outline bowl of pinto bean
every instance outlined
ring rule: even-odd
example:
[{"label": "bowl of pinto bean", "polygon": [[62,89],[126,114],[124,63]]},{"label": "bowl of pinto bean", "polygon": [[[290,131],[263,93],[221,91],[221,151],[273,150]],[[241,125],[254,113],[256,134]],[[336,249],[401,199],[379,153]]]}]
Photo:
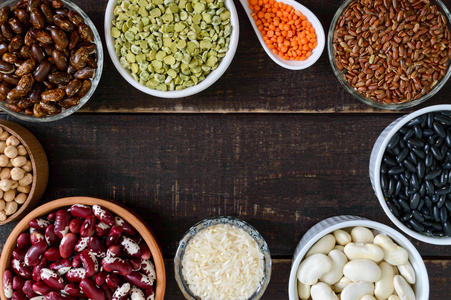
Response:
[{"label": "bowl of pinto bean", "polygon": [[120,205],[104,200],[86,197],[70,197],[56,200],[45,204],[35,209],[21,220],[9,236],[4,246],[0,259],[1,299],[28,299],[44,296],[46,300],[56,300],[86,298],[98,300],[115,299],[163,300],[165,294],[166,280],[163,256],[154,235],[142,219]]},{"label": "bowl of pinto bean", "polygon": [[100,37],[94,25],[86,14],[72,2],[65,0],[9,0],[0,4],[0,108],[15,117],[26,121],[41,122],[47,122],[61,119],[75,112],[85,104],[93,94],[100,80],[103,67],[103,51]]}]

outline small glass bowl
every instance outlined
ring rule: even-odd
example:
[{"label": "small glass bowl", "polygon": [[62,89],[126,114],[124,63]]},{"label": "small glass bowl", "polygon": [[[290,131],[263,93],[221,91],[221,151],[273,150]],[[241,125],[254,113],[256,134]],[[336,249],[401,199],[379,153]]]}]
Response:
[{"label": "small glass bowl", "polygon": [[[24,113],[18,113],[13,111],[7,107],[5,102],[0,101],[0,108],[9,114],[21,120],[25,121],[42,123],[54,121],[62,119],[72,114],[78,110],[84,105],[85,105],[94,93],[100,81],[103,68],[104,59],[104,55],[101,38],[95,26],[88,16],[88,15],[72,2],[68,0],[62,0],[66,7],[79,13],[83,18],[85,22],[91,29],[94,35],[94,42],[97,47],[96,51],[98,59],[95,77],[91,80],[92,84],[91,88],[87,94],[81,99],[79,104],[68,109],[63,109],[60,114],[39,118],[32,116],[25,115]],[[9,0],[0,4],[0,9],[6,6],[11,6],[17,2],[17,0]]]},{"label": "small glass bowl", "polygon": [[269,283],[272,269],[272,262],[270,252],[267,243],[256,229],[246,222],[234,217],[224,216],[216,217],[203,220],[197,223],[189,229],[180,242],[174,259],[175,269],[175,278],[185,298],[191,300],[199,300],[200,298],[196,297],[191,291],[183,276],[182,269],[182,262],[186,247],[192,238],[202,230],[214,225],[223,224],[231,225],[244,230],[246,232],[253,238],[261,250],[264,256],[264,276],[260,285],[254,293],[248,300],[257,300],[262,297]]},{"label": "small glass bowl", "polygon": [[[334,72],[342,86],[352,95],[359,100],[364,103],[377,108],[389,110],[398,110],[410,108],[420,104],[431,98],[433,96],[442,88],[451,76],[451,62],[448,66],[445,76],[433,87],[430,92],[416,100],[414,100],[397,104],[389,104],[378,102],[364,96],[356,91],[357,90],[348,83],[342,73],[337,67],[335,61],[335,52],[333,46],[333,38],[336,26],[339,18],[351,2],[356,0],[345,0],[336,12],[329,28],[327,40],[327,46],[329,61]],[[448,28],[450,27],[451,21],[451,15],[449,11],[442,1],[438,0],[431,0],[431,4],[436,4],[439,11],[446,16]]]}]

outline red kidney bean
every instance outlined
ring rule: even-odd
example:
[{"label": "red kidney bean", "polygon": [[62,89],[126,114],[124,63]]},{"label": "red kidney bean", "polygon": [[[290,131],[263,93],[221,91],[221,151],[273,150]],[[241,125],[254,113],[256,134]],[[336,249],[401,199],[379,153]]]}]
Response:
[{"label": "red kidney bean", "polygon": [[77,268],[81,266],[81,260],[78,252],[73,258],[72,261],[72,266],[73,268]]},{"label": "red kidney bean", "polygon": [[76,252],[80,252],[84,250],[87,246],[88,242],[88,237],[81,237],[76,244],[75,243],[74,249]]},{"label": "red kidney bean", "polygon": [[129,282],[143,289],[147,289],[151,287],[153,283],[153,279],[152,281],[145,275],[139,272],[133,272],[125,276],[125,279]]},{"label": "red kidney bean", "polygon": [[156,279],[155,267],[154,266],[152,262],[148,260],[141,260],[141,266],[140,271],[148,277],[151,281]]},{"label": "red kidney bean", "polygon": [[106,276],[108,275],[105,271],[101,271],[97,273],[95,277],[95,281],[98,286],[103,286],[101,285],[105,284],[106,280]]},{"label": "red kidney bean", "polygon": [[18,248],[22,249],[27,248],[31,245],[30,236],[29,234],[24,232],[19,235],[17,239],[17,248]]},{"label": "red kidney bean", "polygon": [[35,27],[37,29],[43,29],[45,26],[45,21],[44,16],[42,12],[39,8],[35,7],[34,7],[30,9],[30,21],[34,28]]},{"label": "red kidney bean", "polygon": [[[95,231],[95,235],[98,237],[102,238],[107,237],[111,227],[108,225],[102,222],[98,222],[96,225]],[[69,89],[69,86],[72,82],[76,82],[74,85],[79,83],[79,87],[81,87],[81,81],[75,79],[69,83],[68,87]],[[68,94],[67,92],[67,88],[66,90],[66,94]],[[75,91],[74,95],[76,93]]]},{"label": "red kidney bean", "polygon": [[56,217],[56,212],[54,211],[50,213],[49,213],[47,217],[48,220],[54,222]]},{"label": "red kidney bean", "polygon": [[118,225],[114,225],[111,229],[106,239],[106,243],[107,247],[109,247],[118,243],[122,235],[123,231],[123,227],[122,227]]},{"label": "red kidney bean", "polygon": [[32,245],[33,245],[42,241],[46,239],[45,238],[43,234],[40,231],[36,230],[30,234],[30,240]]},{"label": "red kidney bean", "polygon": [[64,289],[65,284],[63,279],[54,271],[50,269],[46,268],[42,268],[40,272],[41,276],[41,280],[50,287],[57,290],[61,290]]},{"label": "red kidney bean", "polygon": [[88,238],[88,249],[90,249],[93,254],[97,257],[102,258],[106,256],[107,247],[105,245],[97,236],[92,236]]},{"label": "red kidney bean", "polygon": [[145,300],[145,295],[143,291],[139,288],[135,286],[133,286],[130,291],[130,298],[134,300]]},{"label": "red kidney bean", "polygon": [[52,288],[49,286],[43,281],[39,281],[35,283],[34,283],[32,287],[35,292],[39,295],[43,296],[47,294],[52,291]]},{"label": "red kidney bean", "polygon": [[68,297],[64,295],[54,291],[50,291],[45,297],[45,300],[67,300]]},{"label": "red kidney bean", "polygon": [[64,31],[56,27],[55,27],[51,29],[51,36],[53,39],[56,45],[57,45],[62,48],[64,48],[68,47],[69,43],[69,41]]},{"label": "red kidney bean", "polygon": [[36,281],[36,282],[41,280],[40,270],[43,268],[47,267],[48,263],[48,261],[45,257],[41,258],[41,259],[39,264],[33,267],[33,271],[32,276],[33,280]]},{"label": "red kidney bean", "polygon": [[113,295],[113,291],[105,284],[99,287],[103,290],[103,291],[105,295],[105,299],[107,300],[111,300]]},{"label": "red kidney bean", "polygon": [[73,268],[75,269],[71,269],[67,272],[65,277],[68,282],[79,282],[86,277],[86,270],[83,268]]},{"label": "red kidney bean", "polygon": [[52,65],[49,60],[43,60],[34,71],[33,74],[34,77],[36,81],[40,82],[44,82],[46,79],[51,69]]},{"label": "red kidney bean", "polygon": [[90,207],[86,205],[79,204],[75,204],[71,206],[69,210],[71,215],[74,217],[79,217],[85,219],[93,214],[91,207]]},{"label": "red kidney bean", "polygon": [[78,241],[78,237],[73,233],[67,233],[65,235],[61,241],[59,248],[59,252],[62,258],[69,258],[72,254],[74,250],[74,247],[77,241]]},{"label": "red kidney bean", "polygon": [[139,244],[141,251],[141,259],[145,260],[149,260],[151,257],[151,253],[149,248],[147,244],[143,241]]},{"label": "red kidney bean", "polygon": [[112,257],[119,257],[121,253],[121,246],[119,245],[113,245],[109,247],[107,251],[107,256]]},{"label": "red kidney bean", "polygon": [[113,295],[112,299],[115,300],[125,300],[127,297],[131,288],[131,287],[130,283],[124,283],[116,289]]},{"label": "red kidney bean", "polygon": [[16,248],[12,253],[12,257],[18,260],[24,260],[25,256],[25,253],[26,255],[28,249],[24,249]]},{"label": "red kidney bean", "polygon": [[144,291],[146,298],[144,299],[149,300],[153,300],[155,296],[154,297],[155,293],[154,288],[153,286],[145,290]]},{"label": "red kidney bean", "polygon": [[111,274],[107,274],[106,279],[106,285],[113,290],[115,290],[122,282],[122,280],[117,275],[113,274],[109,273]]},{"label": "red kidney bean", "polygon": [[52,224],[48,226],[45,231],[45,238],[48,244],[53,246],[54,245],[59,245],[59,244],[61,240],[60,238],[56,236],[54,229],[54,224]]},{"label": "red kidney bean", "polygon": [[97,220],[95,216],[93,215],[89,216],[88,216],[83,223],[82,228],[81,226],[80,235],[82,237],[88,237],[93,235],[95,231],[96,222]]},{"label": "red kidney bean", "polygon": [[80,218],[76,218],[71,220],[69,226],[70,232],[75,233],[75,234],[80,232],[81,227],[84,220]]},{"label": "red kidney bean", "polygon": [[129,261],[132,267],[132,271],[139,271],[141,268],[141,259],[130,259]]},{"label": "red kidney bean", "polygon": [[11,271],[9,270],[5,270],[3,276],[3,289],[4,293],[7,298],[11,298],[13,294],[13,276]]},{"label": "red kidney bean", "polygon": [[64,15],[54,15],[53,18],[53,20],[56,26],[67,32],[71,32],[74,31],[75,27]]},{"label": "red kidney bean", "polygon": [[131,238],[126,236],[122,236],[120,240],[120,245],[122,246],[122,250],[127,254],[132,257],[140,257],[142,252],[141,253],[141,249],[138,243]]},{"label": "red kidney bean", "polygon": [[70,216],[67,210],[61,209],[56,212],[54,227],[55,226],[54,230],[56,235],[60,238],[62,239],[65,234],[68,233],[69,230]]},{"label": "red kidney bean", "polygon": [[[21,291],[25,283],[25,280],[22,278],[18,276],[14,276],[12,283],[12,286],[13,290],[20,291]],[[5,296],[7,296],[7,298],[11,298],[10,297],[6,295],[6,290],[5,292]]]},{"label": "red kidney bean", "polygon": [[34,43],[31,47],[31,57],[35,59],[37,63],[41,63],[45,58],[45,55],[43,50],[39,45]]},{"label": "red kidney bean", "polygon": [[74,74],[74,78],[82,80],[87,79],[89,79],[95,77],[95,71],[94,69],[90,67],[87,67],[83,69],[78,71]]},{"label": "red kidney bean", "polygon": [[14,291],[13,293],[12,300],[28,300],[28,299],[22,292],[18,291]]},{"label": "red kidney bean", "polygon": [[132,268],[129,262],[118,257],[106,257],[102,259],[102,265],[105,271],[109,272],[118,273],[122,275],[123,276],[130,274],[132,272]]},{"label": "red kidney bean", "polygon": [[115,224],[123,227],[124,231],[124,233],[130,236],[132,236],[136,234],[136,230],[126,221],[121,218],[122,217],[116,216],[115,219]]},{"label": "red kidney bean", "polygon": [[80,288],[83,293],[89,298],[95,300],[105,300],[105,296],[104,292],[100,288],[96,287],[95,283],[90,279],[88,278],[84,278],[80,283]]},{"label": "red kidney bean", "polygon": [[30,280],[26,280],[28,281],[25,281],[22,291],[26,296],[30,299],[36,296],[38,296],[39,295],[35,292],[34,291],[32,287],[35,282],[36,281]]},{"label": "red kidney bean", "polygon": [[44,256],[47,260],[52,261],[57,261],[62,258],[59,252],[59,248],[54,246],[54,247],[49,248],[44,254]]},{"label": "red kidney bean", "polygon": [[36,65],[36,61],[32,58],[30,58],[20,65],[19,68],[16,69],[15,74],[17,76],[21,77],[25,75],[26,74],[30,73],[35,69]]},{"label": "red kidney bean", "polygon": [[86,295],[83,294],[80,289],[78,284],[76,283],[70,283],[65,286],[64,291],[71,296],[78,298],[86,298]]},{"label": "red kidney bean", "polygon": [[[64,72],[55,72],[57,73],[52,73],[48,75],[48,81],[51,83],[56,85],[61,84],[68,84],[72,78],[73,77],[69,74]],[[58,89],[63,91],[63,98],[65,95],[65,91],[62,89]]]},{"label": "red kidney bean", "polygon": [[11,267],[14,272],[19,276],[25,279],[31,279],[32,277],[32,272],[31,268],[26,265],[24,261],[20,261],[13,258],[11,263]]},{"label": "red kidney bean", "polygon": [[63,52],[59,50],[55,49],[52,53],[52,58],[58,70],[63,71],[67,69],[68,65],[67,59]]},{"label": "red kidney bean", "polygon": [[61,276],[65,274],[72,268],[72,264],[70,260],[66,258],[64,258],[60,260],[51,264],[49,267],[52,270],[57,272],[57,274]]},{"label": "red kidney bean", "polygon": [[87,249],[84,249],[80,254],[80,258],[84,268],[85,268],[86,272],[86,276],[89,277],[93,276],[97,273],[99,269],[99,265],[96,257],[93,252]]},{"label": "red kidney bean", "polygon": [[45,240],[44,240],[32,245],[28,250],[25,256],[24,261],[26,265],[31,266],[35,266],[39,264],[41,257],[48,248],[48,246]]}]

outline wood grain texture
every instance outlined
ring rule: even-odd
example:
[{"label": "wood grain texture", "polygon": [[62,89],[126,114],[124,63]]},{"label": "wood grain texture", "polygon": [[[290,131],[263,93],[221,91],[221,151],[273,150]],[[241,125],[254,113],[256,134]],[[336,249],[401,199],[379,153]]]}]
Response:
[{"label": "wood grain texture", "polygon": [[[380,113],[384,111],[362,104],[341,87],[330,66],[326,49],[316,64],[306,70],[296,71],[286,70],[273,62],[267,55],[261,46],[239,1],[234,1],[239,15],[240,27],[240,40],[235,57],[227,71],[214,85],[197,95],[180,99],[166,99],[153,97],[136,90],[123,79],[115,68],[110,59],[105,46],[105,66],[101,82],[93,97],[82,110],[83,112],[122,113],[150,113],[154,112],[167,113],[268,113],[272,112],[315,113],[325,112],[330,113]],[[314,0],[306,0],[301,3],[312,10],[320,20],[327,34],[332,18],[342,1]],[[90,16],[103,38],[104,10],[108,0],[76,0],[75,2]],[[451,85],[447,83],[440,92],[427,102],[427,105],[449,103],[448,96],[451,92]],[[451,0],[444,0],[445,5],[451,6]],[[425,107],[425,103],[418,107]]]}]

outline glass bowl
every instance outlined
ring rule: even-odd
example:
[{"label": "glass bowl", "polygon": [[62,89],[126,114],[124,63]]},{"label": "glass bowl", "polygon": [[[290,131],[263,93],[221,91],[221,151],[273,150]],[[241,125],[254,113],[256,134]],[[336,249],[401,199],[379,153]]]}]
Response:
[{"label": "glass bowl", "polygon": [[[336,12],[329,28],[327,40],[328,40],[327,47],[330,64],[338,80],[341,84],[349,93],[362,102],[371,106],[382,109],[391,110],[398,110],[410,108],[420,104],[431,98],[433,96],[443,87],[451,75],[451,65],[449,62],[445,76],[430,90],[430,92],[418,99],[407,102],[403,102],[398,104],[389,104],[378,102],[364,96],[356,91],[357,90],[348,83],[344,77],[342,72],[337,68],[335,61],[335,53],[333,45],[333,38],[336,26],[339,18],[351,2],[356,0],[345,0]],[[450,28],[451,20],[451,15],[449,11],[442,1],[438,0],[430,0],[431,4],[436,4],[439,11],[445,16],[446,16],[448,28]]]},{"label": "glass bowl", "polygon": [[174,267],[176,280],[185,298],[191,300],[199,300],[200,298],[196,297],[190,290],[188,285],[183,276],[182,269],[182,262],[186,247],[192,238],[202,230],[214,225],[223,224],[231,225],[244,230],[246,232],[254,239],[264,256],[264,276],[260,285],[251,297],[246,300],[256,300],[262,297],[269,283],[271,275],[272,263],[270,252],[266,242],[258,231],[246,222],[234,217],[214,217],[199,222],[190,228],[180,242],[174,259],[175,269]]},{"label": "glass bowl", "polygon": [[[25,115],[24,113],[18,113],[13,111],[6,106],[5,102],[0,101],[0,108],[7,113],[19,119],[24,121],[35,122],[41,123],[54,121],[62,119],[72,114],[78,110],[84,105],[85,105],[94,93],[100,81],[103,68],[104,59],[104,55],[101,38],[95,26],[86,13],[82,11],[79,7],[72,2],[68,0],[62,0],[65,6],[75,11],[80,14],[83,18],[85,22],[91,29],[94,35],[94,42],[97,47],[97,51],[96,51],[98,59],[98,67],[95,73],[95,77],[91,80],[92,84],[91,88],[87,94],[81,99],[79,104],[68,109],[63,109],[61,113],[56,115],[48,116],[43,118],[39,118],[32,116]],[[0,9],[6,6],[11,6],[17,2],[17,0],[9,0],[0,4]]]}]

